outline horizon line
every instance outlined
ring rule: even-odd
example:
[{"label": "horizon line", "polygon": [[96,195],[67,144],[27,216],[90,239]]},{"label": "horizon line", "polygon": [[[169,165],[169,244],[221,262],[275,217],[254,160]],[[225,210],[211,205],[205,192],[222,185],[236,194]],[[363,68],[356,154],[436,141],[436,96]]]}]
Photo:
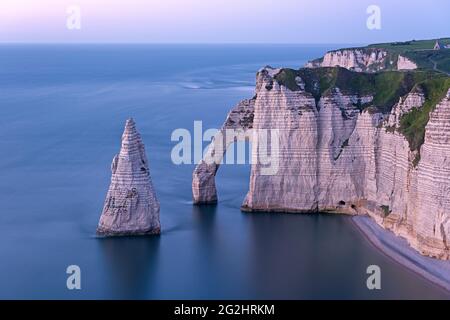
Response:
[{"label": "horizon line", "polygon": [[68,45],[72,44],[76,45],[87,44],[126,45],[124,44],[131,45],[347,45],[356,46],[389,43],[415,41],[421,41],[444,40],[450,39],[450,35],[444,37],[440,37],[419,39],[397,40],[386,40],[374,42],[296,42],[273,42],[251,41],[227,41],[219,42],[221,41],[207,42],[185,42],[181,41],[179,42],[173,41],[163,42],[141,41],[66,41],[0,41],[0,45],[16,45],[20,44],[27,45],[59,45],[57,44]]},{"label": "horizon line", "polygon": [[247,44],[256,45],[342,45],[342,44],[359,45],[363,43],[341,42],[145,42],[105,41],[87,41],[73,42],[65,41],[61,42],[55,41],[0,41],[0,45],[9,44],[49,44],[53,45],[58,44],[125,44],[148,45],[249,45]]},{"label": "horizon line", "polygon": [[418,39],[392,41],[368,42],[148,42],[132,41],[128,42],[124,41],[81,41],[77,42],[71,41],[0,41],[0,45],[282,45],[301,45],[306,46],[335,45],[345,45],[358,47],[379,44],[400,42],[417,41],[424,41],[443,40],[450,39],[450,37],[442,37],[438,38]]}]

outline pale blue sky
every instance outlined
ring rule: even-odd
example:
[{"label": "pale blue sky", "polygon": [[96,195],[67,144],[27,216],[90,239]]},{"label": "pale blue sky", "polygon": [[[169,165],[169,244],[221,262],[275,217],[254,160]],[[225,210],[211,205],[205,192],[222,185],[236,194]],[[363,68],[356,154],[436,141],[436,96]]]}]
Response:
[{"label": "pale blue sky", "polygon": [[[444,0],[247,0],[0,0],[0,42],[117,42],[188,43],[369,43],[387,41],[430,38],[450,36],[450,0]],[[378,5],[381,10],[381,30],[369,30],[366,26],[367,15],[366,10],[369,5]],[[66,25],[67,15],[66,10],[71,5],[78,5],[81,10],[81,30],[67,30]]]}]

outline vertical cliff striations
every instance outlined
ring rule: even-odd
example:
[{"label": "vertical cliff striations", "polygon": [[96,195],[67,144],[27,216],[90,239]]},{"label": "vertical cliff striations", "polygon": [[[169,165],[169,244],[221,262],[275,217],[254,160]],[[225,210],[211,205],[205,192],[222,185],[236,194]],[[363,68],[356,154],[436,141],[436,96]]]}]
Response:
[{"label": "vertical cliff striations", "polygon": [[[279,168],[274,175],[261,175],[261,165],[252,164],[249,191],[242,206],[243,211],[299,212],[332,212],[356,215],[369,214],[381,225],[406,238],[412,246],[423,254],[443,259],[450,259],[450,82],[448,77],[431,72],[402,72],[390,71],[375,73],[357,73],[339,67],[329,68],[306,68],[298,70],[265,68],[258,73],[255,98],[241,103],[230,114],[223,127],[230,126],[230,117],[234,127],[240,127],[244,130],[278,129],[280,133]],[[218,167],[205,165],[203,161],[194,172],[193,190],[195,203],[206,203],[217,200],[214,178]],[[382,53],[374,53],[373,60],[383,57]],[[253,152],[258,151],[257,141],[253,141]],[[213,140],[209,150],[214,150],[216,144]],[[252,117],[244,117],[251,112]]]}]

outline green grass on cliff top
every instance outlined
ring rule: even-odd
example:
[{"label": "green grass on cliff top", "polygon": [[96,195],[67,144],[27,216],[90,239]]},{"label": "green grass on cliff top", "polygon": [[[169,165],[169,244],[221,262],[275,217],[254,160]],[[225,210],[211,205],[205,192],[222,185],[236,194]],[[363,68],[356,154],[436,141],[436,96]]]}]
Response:
[{"label": "green grass on cliff top", "polygon": [[365,48],[382,48],[394,51],[401,53],[408,51],[423,50],[429,50],[433,49],[435,44],[437,40],[444,45],[450,44],[450,38],[442,38],[440,39],[419,40],[414,40],[402,42],[383,43],[375,44],[371,44]]},{"label": "green grass on cliff top", "polygon": [[[424,70],[434,70],[434,62],[436,62],[437,70],[443,72],[450,74],[450,49],[433,50],[435,44],[437,40],[443,45],[450,45],[450,38],[439,38],[441,39],[418,40],[414,40],[402,42],[372,44],[365,47],[360,47],[340,49],[331,51],[332,52],[348,49],[357,49],[370,51],[376,49],[385,49],[388,53],[388,57],[387,61],[397,61],[399,55],[405,56],[416,63],[418,67]],[[387,64],[384,66],[386,70],[392,69],[391,65]],[[320,58],[313,61],[320,61],[324,58]]]},{"label": "green grass on cliff top", "polygon": [[415,108],[401,118],[399,131],[405,136],[409,143],[410,149],[413,151],[420,151],[420,148],[424,142],[425,136],[425,128],[429,121],[430,116],[430,112],[434,111],[436,106],[445,96],[450,87],[450,77],[444,78],[437,78],[426,81],[420,84],[421,89],[423,90],[426,98],[425,104],[419,109]]},{"label": "green grass on cliff top", "polygon": [[277,82],[293,91],[301,90],[295,78],[300,76],[305,83],[305,90],[313,95],[317,102],[323,96],[328,94],[334,88],[339,88],[343,93],[359,96],[374,95],[372,103],[357,106],[362,110],[369,107],[385,114],[390,112],[399,99],[415,89],[423,90],[427,102],[419,109],[414,109],[402,117],[399,130],[409,142],[411,150],[419,150],[424,141],[425,133],[425,128],[429,120],[429,115],[434,109],[438,102],[443,99],[450,87],[450,78],[444,74],[431,71],[412,71],[408,72],[390,71],[375,73],[360,73],[337,67],[331,68],[304,68],[299,70],[283,69],[274,77]]},{"label": "green grass on cliff top", "polygon": [[418,41],[414,40],[403,42],[373,44],[366,47],[367,48],[381,48],[386,49],[389,53],[400,54],[415,62],[419,68],[424,69],[433,70],[435,61],[437,70],[443,72],[450,73],[450,49],[433,50],[435,44],[437,40],[443,45],[450,45],[450,38],[442,38],[440,39],[420,40]]},{"label": "green grass on cliff top", "polygon": [[435,72],[427,71],[414,71],[408,72],[388,71],[376,73],[361,73],[350,71],[344,68],[336,67],[330,68],[303,68],[299,70],[287,69],[283,69],[275,76],[275,80],[280,84],[285,86],[294,92],[300,89],[295,79],[299,76],[305,83],[305,90],[313,95],[317,101],[324,95],[334,88],[339,88],[343,93],[361,96],[373,95],[374,99],[371,105],[381,112],[386,113],[390,112],[394,104],[398,102],[399,98],[407,94],[418,84],[435,79],[439,82],[448,77]]},{"label": "green grass on cliff top", "polygon": [[420,69],[424,69],[433,70],[434,68],[434,63],[436,63],[436,68],[440,71],[450,74],[450,49],[446,49],[442,50],[436,50],[413,51],[406,51],[403,55],[416,63]]}]

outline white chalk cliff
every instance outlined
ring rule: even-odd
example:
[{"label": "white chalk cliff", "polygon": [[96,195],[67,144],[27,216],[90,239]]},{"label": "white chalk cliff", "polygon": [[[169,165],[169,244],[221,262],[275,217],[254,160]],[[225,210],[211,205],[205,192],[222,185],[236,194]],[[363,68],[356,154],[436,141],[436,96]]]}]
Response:
[{"label": "white chalk cliff", "polygon": [[[296,76],[297,89],[293,90],[275,80],[278,70],[266,68],[258,72],[255,98],[240,103],[231,111],[223,127],[241,127],[243,131],[275,128],[280,131],[279,169],[275,175],[261,175],[261,165],[252,164],[249,191],[242,206],[243,211],[296,212],[329,212],[356,215],[370,215],[381,225],[406,238],[412,246],[423,254],[442,259],[450,259],[450,90],[440,99],[429,116],[424,141],[419,150],[412,150],[409,142],[399,130],[401,117],[414,109],[418,110],[425,105],[425,93],[416,85],[409,93],[400,96],[390,110],[384,112],[371,106],[375,95],[348,91],[335,85],[318,97],[305,89],[309,80]],[[215,178],[218,166],[206,164],[203,160],[194,172],[193,181],[194,203],[209,203],[217,201]],[[221,156],[228,146],[217,148],[214,140],[209,148],[210,154],[218,150]],[[382,52],[374,53],[370,61],[378,61],[385,58]],[[253,141],[253,153],[258,149],[257,142]],[[347,67],[356,68],[354,64],[346,64]],[[242,137],[251,139],[251,134]],[[351,60],[360,61],[357,56]]]},{"label": "white chalk cliff", "polygon": [[145,148],[140,135],[137,131],[133,119],[128,119],[125,128],[122,138],[122,146],[119,154],[114,157],[111,167],[112,173],[111,183],[106,198],[102,214],[99,223],[97,231],[98,235],[113,236],[160,234],[160,206],[155,193],[150,176],[149,165],[145,152]]},{"label": "white chalk cliff", "polygon": [[[211,204],[217,202],[217,193],[215,185],[215,176],[225,153],[228,147],[237,140],[250,140],[248,131],[253,127],[254,105],[255,99],[241,101],[229,114],[221,129],[214,139],[215,143],[211,143],[202,161],[197,166],[193,175],[192,187],[195,204]],[[226,129],[238,129],[242,130],[237,135],[227,138]]]},{"label": "white chalk cliff", "polygon": [[377,72],[383,70],[408,70],[417,69],[417,65],[409,59],[400,55],[396,56],[390,55],[389,52],[381,48],[353,48],[351,49],[344,49],[327,52],[323,58],[317,59],[307,63],[305,67],[309,68],[326,67],[334,67],[339,66],[357,72]]},{"label": "white chalk cliff", "polygon": [[399,55],[398,58],[397,65],[397,69],[400,70],[413,70],[418,68],[417,64],[406,57]]}]

